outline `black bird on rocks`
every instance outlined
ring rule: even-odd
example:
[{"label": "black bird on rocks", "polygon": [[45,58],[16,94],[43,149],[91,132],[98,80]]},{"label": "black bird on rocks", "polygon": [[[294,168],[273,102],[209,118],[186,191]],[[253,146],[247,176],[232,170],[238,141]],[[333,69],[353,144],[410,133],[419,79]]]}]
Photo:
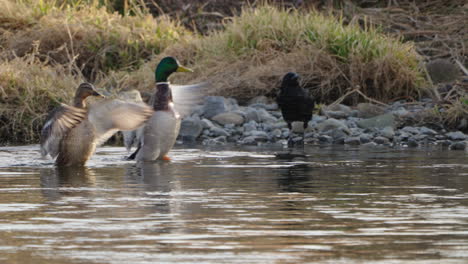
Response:
[{"label": "black bird on rocks", "polygon": [[[280,91],[278,95],[276,100],[278,105],[281,110],[283,118],[287,123],[289,129],[292,130],[292,122],[298,121],[303,123],[304,131],[308,127],[308,123],[312,117],[312,112],[314,108],[314,100],[309,96],[308,92],[299,85],[299,75],[293,72],[289,72],[284,76],[281,84]],[[288,143],[291,143],[291,138],[290,138]]]}]

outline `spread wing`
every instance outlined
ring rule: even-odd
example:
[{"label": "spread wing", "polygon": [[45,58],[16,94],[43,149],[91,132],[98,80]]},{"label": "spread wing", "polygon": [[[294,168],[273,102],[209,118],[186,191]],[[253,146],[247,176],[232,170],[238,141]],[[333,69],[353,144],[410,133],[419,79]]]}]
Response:
[{"label": "spread wing", "polygon": [[115,99],[98,103],[91,106],[89,110],[89,120],[94,126],[98,145],[103,143],[116,132],[120,130],[126,131],[135,129],[142,125],[153,114],[153,110],[148,106],[142,103],[133,103]]},{"label": "spread wing", "polygon": [[202,103],[203,99],[206,95],[206,92],[211,84],[207,82],[200,83],[191,85],[175,85],[171,84],[172,95],[175,109],[177,110],[182,117],[189,115],[194,109],[198,105]]},{"label": "spread wing", "polygon": [[41,143],[40,147],[42,156],[46,156],[48,154],[53,158],[57,157],[60,142],[67,132],[74,127],[80,123],[85,119],[87,113],[85,109],[78,108],[71,106],[61,104],[61,106],[54,109],[48,116],[41,131]]}]

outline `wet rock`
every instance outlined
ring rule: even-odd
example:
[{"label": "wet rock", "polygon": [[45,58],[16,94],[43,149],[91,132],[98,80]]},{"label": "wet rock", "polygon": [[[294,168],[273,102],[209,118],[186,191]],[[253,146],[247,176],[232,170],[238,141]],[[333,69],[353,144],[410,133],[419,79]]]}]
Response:
[{"label": "wet rock", "polygon": [[252,136],[258,141],[267,141],[269,138],[267,133],[263,131],[259,131],[256,130],[252,131],[251,131],[245,134],[248,136]]},{"label": "wet rock", "polygon": [[218,123],[223,125],[230,124],[239,125],[244,123],[244,118],[240,115],[234,112],[225,112],[215,115],[216,116],[212,117],[212,120],[217,122]]},{"label": "wet rock", "polygon": [[344,144],[345,139],[348,135],[349,134],[344,132],[344,131],[339,128],[337,129],[327,131],[327,135],[331,136],[333,138],[333,142],[339,144]]},{"label": "wet rock", "polygon": [[220,96],[209,96],[205,98],[205,100],[203,108],[203,115],[208,118],[212,118],[218,114],[229,111],[229,107],[228,106],[225,98]]},{"label": "wet rock", "polygon": [[225,145],[227,142],[227,140],[225,136],[219,136],[219,137],[207,139],[203,140],[202,144],[205,145]]},{"label": "wet rock", "polygon": [[243,124],[243,126],[244,132],[248,132],[251,131],[256,130],[258,125],[256,121],[252,120],[248,122]]},{"label": "wet rock", "polygon": [[400,108],[399,108],[395,110],[392,111],[392,113],[396,116],[402,117],[405,116],[409,115],[410,113],[409,111],[402,107]]},{"label": "wet rock", "polygon": [[374,137],[374,142],[378,144],[383,144],[385,145],[390,143],[389,139],[385,137],[379,136],[375,138]]},{"label": "wet rock", "polygon": [[304,129],[303,122],[293,122],[292,125],[292,132],[295,133],[303,133],[304,131]]},{"label": "wet rock", "polygon": [[250,136],[243,138],[239,143],[243,145],[257,145],[257,142],[255,137],[253,136]]},{"label": "wet rock", "polygon": [[392,113],[388,113],[386,114],[377,116],[372,118],[364,119],[357,121],[357,125],[362,128],[367,129],[376,128],[395,127],[395,119]]},{"label": "wet rock", "polygon": [[271,103],[271,101],[268,97],[264,96],[258,96],[253,98],[248,101],[247,105],[250,105],[248,106],[255,104],[262,104],[266,105],[270,103]]},{"label": "wet rock", "polygon": [[203,124],[201,120],[197,118],[189,117],[182,120],[179,133],[179,136],[183,138],[184,141],[194,141],[201,133],[203,129]]},{"label": "wet rock", "polygon": [[455,131],[457,132],[452,132],[446,133],[446,136],[451,140],[465,140],[467,137],[467,135],[466,135],[460,131]]},{"label": "wet rock", "polygon": [[356,137],[358,136],[354,137],[349,137],[344,140],[344,143],[350,145],[360,145],[361,143],[360,137]]},{"label": "wet rock", "polygon": [[257,109],[250,107],[246,107],[244,110],[245,117],[245,121],[248,122],[252,120],[256,122],[261,122],[260,115],[257,110]]},{"label": "wet rock", "polygon": [[410,137],[409,139],[408,137],[407,144],[410,147],[417,147],[419,146],[418,139],[417,141],[414,137]]},{"label": "wet rock", "polygon": [[402,132],[405,132],[409,134],[417,134],[419,133],[419,129],[415,127],[407,126],[401,129]]},{"label": "wet rock", "polygon": [[391,127],[386,127],[380,130],[380,134],[384,137],[389,139],[393,139],[395,134],[394,129]]},{"label": "wet rock", "polygon": [[281,130],[279,129],[275,129],[270,133],[271,137],[277,138],[281,138],[282,134]]},{"label": "wet rock", "polygon": [[369,142],[362,145],[364,148],[374,148],[378,147],[378,144],[374,142]]},{"label": "wet rock", "polygon": [[336,105],[331,105],[325,108],[325,111],[337,111],[345,113],[348,117],[349,116],[351,115],[352,109],[348,106],[341,104],[334,104]]},{"label": "wet rock", "polygon": [[333,142],[333,138],[331,136],[325,135],[319,135],[318,138],[319,142],[325,144],[331,144]]},{"label": "wet rock", "polygon": [[365,118],[370,118],[375,117],[381,115],[385,113],[385,109],[382,107],[378,105],[369,103],[361,103],[357,105],[358,115],[358,117]]},{"label": "wet rock", "polygon": [[213,122],[205,118],[203,118],[202,120],[201,118],[201,123],[204,129],[210,129],[214,127],[215,127],[217,126],[213,124]]},{"label": "wet rock", "polygon": [[260,122],[269,123],[273,123],[277,121],[277,118],[273,117],[269,112],[264,109],[258,109],[257,111]]},{"label": "wet rock", "polygon": [[431,136],[433,136],[437,135],[437,132],[435,130],[422,126],[424,127],[420,127],[419,129],[420,133]]},{"label": "wet rock", "polygon": [[341,129],[339,130],[346,131],[349,135],[350,131],[345,122],[345,121],[338,120],[336,119],[330,118],[318,124],[316,127],[319,132],[322,133],[332,130]]},{"label": "wet rock", "polygon": [[452,150],[465,150],[467,147],[467,142],[465,141],[457,141],[459,142],[454,142],[448,147]]},{"label": "wet rock", "polygon": [[217,137],[220,136],[225,136],[227,137],[231,135],[225,130],[221,128],[217,127],[214,127],[210,128],[211,135],[212,134]]},{"label": "wet rock", "polygon": [[363,134],[359,136],[360,140],[361,143],[364,144],[370,142],[371,142],[372,138],[373,137],[369,134]]}]

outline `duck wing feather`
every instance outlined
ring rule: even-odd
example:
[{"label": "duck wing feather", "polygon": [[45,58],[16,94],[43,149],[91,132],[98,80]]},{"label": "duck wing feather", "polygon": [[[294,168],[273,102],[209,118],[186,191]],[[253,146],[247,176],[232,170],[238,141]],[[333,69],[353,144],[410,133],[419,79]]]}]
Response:
[{"label": "duck wing feather", "polygon": [[46,156],[48,153],[53,159],[58,155],[59,147],[61,141],[68,131],[83,121],[86,117],[87,112],[86,109],[79,108],[71,106],[65,104],[61,104],[61,105],[50,112],[47,118],[41,131],[41,142],[40,147],[42,156]]}]

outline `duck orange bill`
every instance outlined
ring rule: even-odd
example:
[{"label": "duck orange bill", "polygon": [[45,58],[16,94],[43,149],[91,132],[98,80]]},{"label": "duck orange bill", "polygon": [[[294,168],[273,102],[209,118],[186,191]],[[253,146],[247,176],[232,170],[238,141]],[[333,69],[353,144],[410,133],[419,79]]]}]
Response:
[{"label": "duck orange bill", "polygon": [[180,72],[193,72],[193,70],[185,67],[183,66],[178,66],[177,70],[175,71]]}]

